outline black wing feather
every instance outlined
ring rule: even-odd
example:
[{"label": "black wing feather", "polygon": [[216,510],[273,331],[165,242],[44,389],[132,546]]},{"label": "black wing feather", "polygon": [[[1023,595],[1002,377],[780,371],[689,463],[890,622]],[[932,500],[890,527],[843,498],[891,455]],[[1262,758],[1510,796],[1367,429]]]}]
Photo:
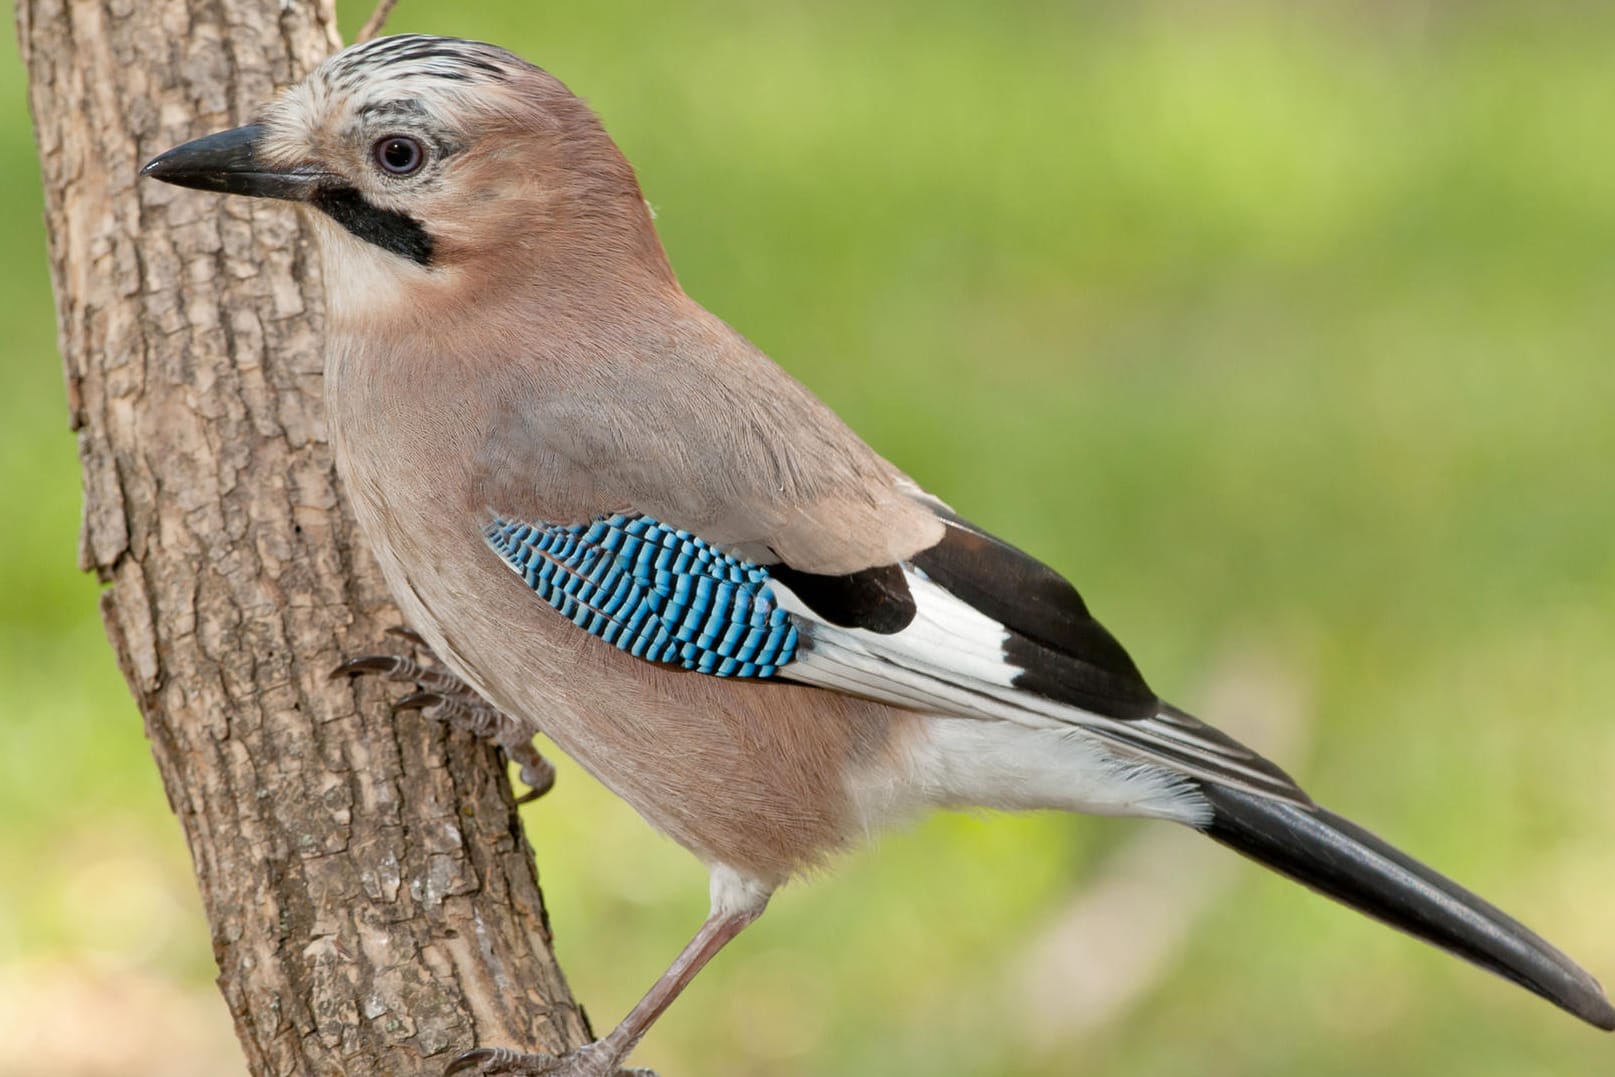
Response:
[{"label": "black wing feather", "polygon": [[1071,582],[1020,549],[953,517],[940,542],[910,559],[912,564],[934,582],[1006,628],[1005,659],[1021,672],[1014,682],[1017,688],[1107,717],[1128,720],[1156,716],[1161,704],[1122,645],[1094,618]]},{"label": "black wing feather", "polygon": [[875,567],[844,575],[832,575],[806,572],[781,563],[768,566],[768,573],[790,588],[819,616],[829,623],[840,627],[857,628],[888,635],[901,631],[911,623],[916,613],[916,606],[900,565],[895,564]]},{"label": "black wing feather", "polygon": [[[1092,615],[1073,585],[1035,558],[956,517],[938,511],[947,524],[941,541],[904,562],[842,576],[817,575],[777,564],[767,570],[811,611],[814,620],[798,620],[802,635],[798,662],[781,669],[784,677],[907,706],[963,716],[1036,716],[1077,725],[1118,747],[1176,770],[1310,808],[1312,803],[1283,770],[1236,741],[1157,698],[1123,647]],[[920,580],[970,608],[993,633],[993,642],[961,636],[950,641],[917,601],[913,584]],[[997,646],[998,676],[981,668],[982,645]],[[926,643],[903,642],[911,625]],[[850,628],[870,635],[844,634]]]}]

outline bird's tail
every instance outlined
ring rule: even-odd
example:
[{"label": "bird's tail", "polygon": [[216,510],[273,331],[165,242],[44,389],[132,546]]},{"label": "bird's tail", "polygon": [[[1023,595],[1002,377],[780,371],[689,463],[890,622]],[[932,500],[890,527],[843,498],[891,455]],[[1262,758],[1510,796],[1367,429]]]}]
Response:
[{"label": "bird's tail", "polygon": [[1615,1011],[1597,981],[1563,953],[1505,913],[1348,820],[1320,808],[1308,808],[1205,781],[1200,790],[1214,810],[1210,821],[1199,828],[1208,836],[1246,856],[1336,900],[1513,981],[1602,1030],[1615,1030]]}]

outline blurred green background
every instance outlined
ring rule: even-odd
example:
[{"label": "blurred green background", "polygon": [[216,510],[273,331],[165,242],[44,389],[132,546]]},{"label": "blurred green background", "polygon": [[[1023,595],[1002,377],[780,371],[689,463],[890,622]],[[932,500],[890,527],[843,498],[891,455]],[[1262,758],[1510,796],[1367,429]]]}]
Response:
[{"label": "blurred green background", "polygon": [[[1315,793],[1516,911],[1609,981],[1615,973],[1615,150],[1614,7],[1601,3],[976,3],[438,4],[405,0],[390,27],[489,38],[546,66],[591,100],[637,166],[686,289],[756,340],[929,488],[1070,574],[1162,692],[1278,750]],[[635,1059],[670,1076],[699,1074],[1550,1075],[1615,1073],[1615,1043],[1516,990],[1156,825],[1048,817],[944,817],[846,859],[835,875],[791,889],[673,1010]],[[96,584],[74,571],[79,481],[55,351],[38,182],[14,42],[0,55],[4,385],[0,398],[0,839],[0,1073],[239,1074],[182,843],[95,615]],[[704,914],[703,871],[569,765],[555,793],[527,811],[565,968],[601,1028],[624,1012]],[[351,35],[368,6],[346,3],[342,23]]]}]

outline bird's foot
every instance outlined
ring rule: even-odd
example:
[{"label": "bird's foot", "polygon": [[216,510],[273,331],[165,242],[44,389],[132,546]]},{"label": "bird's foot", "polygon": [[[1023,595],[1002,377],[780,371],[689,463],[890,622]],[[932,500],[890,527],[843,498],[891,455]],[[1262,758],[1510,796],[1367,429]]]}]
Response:
[{"label": "bird's foot", "polygon": [[399,628],[388,631],[412,644],[424,659],[392,654],[368,655],[346,660],[331,673],[333,678],[379,674],[391,681],[414,684],[417,689],[393,704],[393,711],[418,710],[427,718],[439,720],[500,746],[508,757],[518,765],[520,778],[530,789],[516,802],[526,803],[547,793],[555,782],[555,766],[532,745],[531,737],[520,724],[482,698],[474,689],[442,666],[422,639],[411,630]]},{"label": "bird's foot", "polygon": [[463,1053],[453,1060],[445,1071],[445,1077],[572,1077],[657,1077],[652,1071],[644,1069],[621,1069],[618,1065],[622,1058],[597,1041],[559,1056],[520,1053],[507,1048],[477,1048]]}]

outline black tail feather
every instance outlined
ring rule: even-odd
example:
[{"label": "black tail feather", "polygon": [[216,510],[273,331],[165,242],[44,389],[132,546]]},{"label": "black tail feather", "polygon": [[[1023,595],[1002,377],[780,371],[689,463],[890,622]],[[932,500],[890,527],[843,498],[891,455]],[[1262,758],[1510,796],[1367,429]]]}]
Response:
[{"label": "black tail feather", "polygon": [[1201,828],[1208,836],[1270,868],[1389,925],[1409,933],[1517,983],[1601,1029],[1615,1030],[1615,1011],[1595,979],[1549,943],[1500,910],[1349,821],[1320,808],[1309,809],[1208,783],[1200,788],[1215,812],[1210,822]]}]

